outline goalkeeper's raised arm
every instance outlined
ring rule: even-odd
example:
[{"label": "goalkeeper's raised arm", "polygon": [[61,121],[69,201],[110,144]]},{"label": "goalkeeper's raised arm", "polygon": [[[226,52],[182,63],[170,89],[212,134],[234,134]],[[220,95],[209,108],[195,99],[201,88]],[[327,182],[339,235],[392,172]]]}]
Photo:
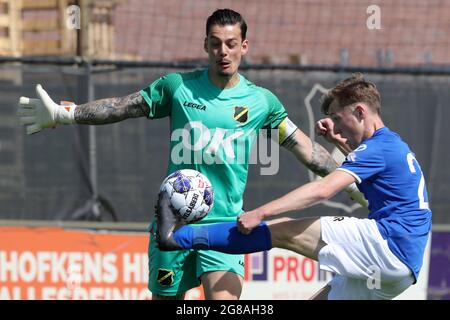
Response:
[{"label": "goalkeeper's raised arm", "polygon": [[20,123],[26,127],[27,134],[32,134],[40,131],[45,128],[53,128],[58,125],[63,124],[87,124],[94,125],[107,124],[121,121],[130,118],[143,117],[149,115],[149,107],[139,92],[133,93],[129,95],[121,97],[108,98],[94,101],[79,105],[72,104],[66,105],[62,105],[55,103],[41,85],[36,86],[37,99],[25,97],[21,97],[19,101],[19,106],[18,115],[20,119]]}]

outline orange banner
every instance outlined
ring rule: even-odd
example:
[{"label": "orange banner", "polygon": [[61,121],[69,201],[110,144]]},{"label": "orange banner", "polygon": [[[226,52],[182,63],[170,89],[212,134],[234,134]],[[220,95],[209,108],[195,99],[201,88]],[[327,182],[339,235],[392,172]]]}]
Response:
[{"label": "orange banner", "polygon": [[[148,276],[148,233],[130,233],[68,230],[58,228],[0,227],[0,299],[76,299],[89,300],[104,299],[108,300],[147,299],[151,298],[151,294],[147,288]],[[190,293],[190,299],[200,298],[200,290],[196,289]]]},{"label": "orange banner", "polygon": [[[151,299],[151,294],[147,288],[148,276],[148,233],[137,233],[67,230],[62,228],[0,227],[0,300],[11,299],[47,299],[104,300]],[[307,299],[333,278],[330,273],[319,270],[317,262],[289,251],[275,248],[267,252],[254,253],[245,257],[245,283],[242,293],[241,299]],[[428,244],[423,269],[417,283],[402,294],[398,299],[426,299],[430,245]],[[186,299],[203,299],[203,290],[199,287],[187,292]]]}]

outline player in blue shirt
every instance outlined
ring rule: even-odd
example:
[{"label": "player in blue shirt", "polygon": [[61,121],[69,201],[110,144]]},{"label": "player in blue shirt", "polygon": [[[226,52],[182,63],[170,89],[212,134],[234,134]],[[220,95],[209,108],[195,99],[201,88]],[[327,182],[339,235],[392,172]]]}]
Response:
[{"label": "player in blue shirt", "polygon": [[[365,80],[360,73],[340,83],[325,95],[322,104],[322,112],[330,117],[316,123],[316,131],[338,147],[347,156],[342,166],[322,179],[302,186],[282,197],[238,217],[237,223],[220,223],[200,227],[182,226],[172,212],[167,198],[163,193],[158,201],[159,245],[162,250],[193,249],[210,249],[231,253],[248,253],[266,250],[277,247],[291,250],[318,261],[321,269],[334,272],[336,276],[312,298],[317,299],[392,299],[415,283],[422,265],[424,252],[431,228],[431,217],[424,177],[419,164],[407,144],[395,133],[385,127],[380,115],[381,101],[380,95],[375,85]],[[303,209],[331,197],[353,182],[357,183],[358,187],[369,201],[369,217],[365,219],[350,217],[319,217],[295,219],[287,218],[261,222],[267,218],[286,212]]]}]

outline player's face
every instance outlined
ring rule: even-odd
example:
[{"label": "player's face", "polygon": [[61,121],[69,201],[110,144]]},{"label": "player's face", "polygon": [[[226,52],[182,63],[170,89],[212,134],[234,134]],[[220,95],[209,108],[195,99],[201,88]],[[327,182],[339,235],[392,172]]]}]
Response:
[{"label": "player's face", "polygon": [[360,117],[358,117],[356,108],[355,104],[347,106],[343,108],[340,107],[338,102],[335,99],[331,104],[329,109],[330,113],[330,117],[334,124],[334,128],[335,134],[340,134],[342,138],[347,139],[347,144],[353,149],[357,148],[361,143],[363,139],[364,135],[364,126],[362,121]]},{"label": "player's face", "polygon": [[238,69],[243,55],[246,54],[248,47],[248,40],[242,40],[240,24],[236,24],[234,25],[227,25],[223,26],[217,25],[212,26],[206,39],[205,40],[205,51],[208,53],[210,66],[210,70],[213,76],[224,77],[230,78],[237,74]]}]

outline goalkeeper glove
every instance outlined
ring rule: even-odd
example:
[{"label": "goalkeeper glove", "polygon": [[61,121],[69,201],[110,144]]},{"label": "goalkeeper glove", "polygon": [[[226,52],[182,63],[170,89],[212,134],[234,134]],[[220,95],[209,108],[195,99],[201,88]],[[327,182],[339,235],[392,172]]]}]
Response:
[{"label": "goalkeeper glove", "polygon": [[368,202],[364,197],[364,195],[360,192],[355,183],[353,183],[346,187],[345,191],[350,195],[350,198],[357,202],[362,206],[365,208],[368,208]]},{"label": "goalkeeper glove", "polygon": [[74,112],[76,105],[72,103],[68,104],[63,102],[64,105],[59,105],[54,102],[39,83],[36,87],[36,92],[39,99],[35,99],[24,97],[20,97],[19,104],[18,114],[21,125],[26,126],[26,130],[27,134],[33,134],[38,132],[45,128],[54,127],[59,124],[75,124]]}]

